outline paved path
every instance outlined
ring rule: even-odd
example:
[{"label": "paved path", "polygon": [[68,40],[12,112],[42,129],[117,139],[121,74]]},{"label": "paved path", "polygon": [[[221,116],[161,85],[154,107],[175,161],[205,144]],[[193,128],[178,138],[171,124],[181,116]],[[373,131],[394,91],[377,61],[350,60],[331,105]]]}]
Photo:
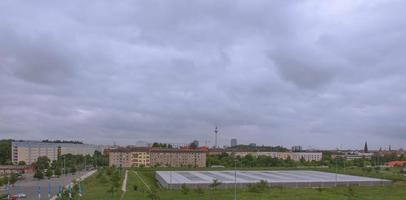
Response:
[{"label": "paved path", "polygon": [[127,190],[127,184],[128,170],[125,171],[125,175],[122,185],[122,192],[120,200],[122,200],[124,197],[125,193]]},{"label": "paved path", "polygon": [[25,179],[25,180],[18,181],[11,189],[9,194],[13,195],[19,193],[23,193],[27,195],[26,199],[28,200],[39,199],[38,196],[38,187],[40,187],[41,200],[50,199],[48,196],[48,184],[52,185],[51,186],[50,196],[53,196],[57,194],[59,185],[64,186],[72,182],[72,180],[76,179],[82,176],[83,174],[88,172],[78,172],[74,175],[63,175],[59,178],[52,178],[48,180],[49,179],[37,180],[32,178],[33,174],[28,174],[24,175]]},{"label": "paved path", "polygon": [[[92,175],[96,172],[97,172],[97,170],[93,170],[87,173],[82,176],[75,179],[73,179],[77,182],[83,181],[84,180]],[[71,185],[72,189],[74,184],[73,181],[69,183],[64,187],[69,187],[67,186]],[[57,196],[55,195],[49,200],[56,200],[57,198]]]}]

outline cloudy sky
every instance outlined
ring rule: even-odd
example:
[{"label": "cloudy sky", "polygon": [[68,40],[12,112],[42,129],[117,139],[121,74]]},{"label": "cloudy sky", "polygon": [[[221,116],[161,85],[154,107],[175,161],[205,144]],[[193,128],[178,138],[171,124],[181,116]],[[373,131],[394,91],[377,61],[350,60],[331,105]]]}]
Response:
[{"label": "cloudy sky", "polygon": [[135,144],[138,140],[183,143],[196,139],[202,144],[214,145],[213,127],[219,126],[221,144],[229,144],[230,138],[237,138],[240,143],[253,143],[269,145],[301,145],[305,148],[361,148],[367,139],[371,148],[406,147],[406,20],[405,16],[406,2],[402,0],[333,0],[327,1],[205,0],[91,1],[27,1],[5,0],[0,2],[0,138],[29,139],[72,139],[101,144]]}]

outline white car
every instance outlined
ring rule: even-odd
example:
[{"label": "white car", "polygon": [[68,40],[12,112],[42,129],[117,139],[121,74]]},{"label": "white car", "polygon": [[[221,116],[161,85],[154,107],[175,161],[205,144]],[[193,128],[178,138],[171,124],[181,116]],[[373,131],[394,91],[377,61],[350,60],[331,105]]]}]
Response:
[{"label": "white car", "polygon": [[12,197],[19,198],[26,198],[26,194],[22,193],[18,193],[18,194],[12,196]]}]

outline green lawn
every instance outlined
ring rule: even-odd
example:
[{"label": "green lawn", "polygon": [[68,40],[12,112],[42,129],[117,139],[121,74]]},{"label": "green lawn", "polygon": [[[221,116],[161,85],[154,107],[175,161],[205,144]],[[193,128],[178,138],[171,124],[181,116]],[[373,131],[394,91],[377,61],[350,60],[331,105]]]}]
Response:
[{"label": "green lawn", "polygon": [[[272,188],[266,191],[258,193],[250,192],[246,189],[238,189],[237,194],[237,198],[243,200],[266,200],[270,199],[287,200],[303,199],[316,200],[326,200],[359,199],[363,200],[384,199],[394,200],[401,199],[405,199],[406,193],[406,186],[403,181],[398,181],[391,186],[372,186],[374,187],[362,186],[327,188],[320,189],[302,188],[297,189],[291,188]],[[139,199],[143,199],[178,200],[202,199],[207,200],[219,200],[234,199],[234,189],[220,189],[216,190],[206,189],[199,192],[192,188],[187,194],[183,194],[181,190],[172,190],[160,188],[156,182],[154,176],[155,171],[150,169],[142,170],[129,170],[128,175],[128,190],[123,196],[125,200]],[[111,193],[107,192],[109,188],[108,183],[101,183],[99,178],[95,175],[83,182],[85,194],[82,199],[92,199],[103,200],[120,199],[120,194],[117,193],[112,199]],[[383,175],[378,176],[395,176],[397,171],[382,171]],[[356,173],[361,173],[361,172],[354,169],[350,172],[347,168],[347,172]],[[144,182],[148,185],[152,192],[145,186]],[[375,173],[376,172],[366,172],[362,171],[362,173]],[[137,190],[134,190],[134,185],[137,185]],[[366,174],[370,176],[371,174]]]},{"label": "green lawn", "polygon": [[79,198],[75,197],[74,199],[89,200],[112,200],[112,199],[116,200],[120,199],[121,193],[121,188],[117,191],[113,193],[109,191],[111,186],[110,187],[109,178],[107,174],[100,171],[98,171],[98,172],[91,176],[81,183],[81,185],[83,189],[83,197]]}]

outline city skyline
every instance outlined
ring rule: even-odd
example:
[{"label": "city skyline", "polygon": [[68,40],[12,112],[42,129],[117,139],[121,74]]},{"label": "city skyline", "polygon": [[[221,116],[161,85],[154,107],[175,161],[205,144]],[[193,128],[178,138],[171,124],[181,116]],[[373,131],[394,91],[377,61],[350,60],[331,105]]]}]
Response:
[{"label": "city skyline", "polygon": [[110,144],[131,145],[139,141],[181,143],[197,140],[202,144],[214,145],[214,128],[218,126],[218,142],[220,146],[230,144],[230,138],[237,138],[239,143],[290,147],[296,145],[321,149],[361,149],[367,140],[369,149],[387,148],[390,144],[393,149],[406,148],[406,124],[402,121],[406,116],[406,72],[404,55],[405,21],[402,16],[405,6],[402,1],[271,1],[252,1],[197,1],[163,2],[123,1],[119,3],[107,1],[87,2],[80,1],[58,2],[48,1],[34,2],[0,1],[0,97],[0,138],[35,140],[51,139],[78,140],[93,144]]}]

